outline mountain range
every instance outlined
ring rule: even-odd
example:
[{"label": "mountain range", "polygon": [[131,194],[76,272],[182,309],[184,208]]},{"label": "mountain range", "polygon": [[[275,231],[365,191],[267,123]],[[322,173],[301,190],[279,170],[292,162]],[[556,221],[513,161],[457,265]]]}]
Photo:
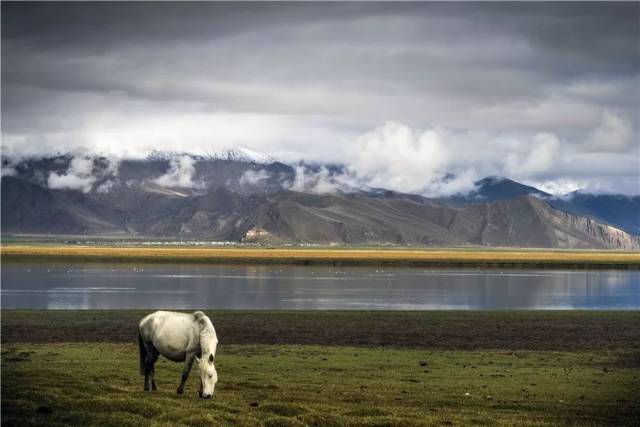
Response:
[{"label": "mountain range", "polygon": [[291,166],[247,151],[237,151],[224,155],[205,157],[158,154],[143,160],[125,160],[117,163],[105,158],[78,159],[68,155],[24,160],[16,164],[3,164],[1,225],[3,235],[19,233],[148,237],[278,243],[465,246],[640,249],[640,197],[577,192],[561,197],[555,197],[538,189],[501,177],[488,177],[477,182],[475,188],[467,194],[435,199],[380,189],[360,188],[351,184],[331,185],[342,172],[340,166],[306,165],[304,177],[299,166]]}]

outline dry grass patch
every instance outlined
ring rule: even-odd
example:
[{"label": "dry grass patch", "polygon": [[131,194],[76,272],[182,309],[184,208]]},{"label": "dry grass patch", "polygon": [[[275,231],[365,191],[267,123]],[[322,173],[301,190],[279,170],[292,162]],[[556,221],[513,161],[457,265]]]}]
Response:
[{"label": "dry grass patch", "polygon": [[72,246],[5,245],[0,248],[0,254],[8,259],[23,258],[44,258],[125,261],[201,262],[208,263],[224,262],[231,263],[295,263],[312,264],[316,263],[402,265],[444,265],[517,267],[528,266],[533,267],[602,266],[634,268],[640,266],[640,252],[598,251],[522,250],[492,250],[470,249],[451,250],[403,249],[295,249],[269,248],[159,248]]}]

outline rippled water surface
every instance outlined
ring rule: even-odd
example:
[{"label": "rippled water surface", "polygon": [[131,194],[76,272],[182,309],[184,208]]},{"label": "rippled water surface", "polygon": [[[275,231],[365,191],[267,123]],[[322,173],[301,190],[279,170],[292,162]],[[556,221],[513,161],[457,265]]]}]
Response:
[{"label": "rippled water surface", "polygon": [[226,265],[208,266],[198,265],[41,263],[3,262],[2,267],[2,308],[65,309],[126,309],[137,308],[196,309],[383,309],[396,310],[429,309],[640,309],[640,271],[473,270],[408,268],[342,267],[254,265],[234,266]]}]

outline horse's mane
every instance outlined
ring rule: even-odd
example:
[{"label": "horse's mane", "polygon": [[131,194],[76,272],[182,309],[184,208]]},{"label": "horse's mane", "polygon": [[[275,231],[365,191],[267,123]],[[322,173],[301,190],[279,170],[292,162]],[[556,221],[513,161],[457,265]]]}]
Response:
[{"label": "horse's mane", "polygon": [[201,311],[197,311],[192,314],[200,326],[200,343],[201,349],[203,354],[215,353],[215,348],[218,341],[216,333],[212,323],[208,317]]}]

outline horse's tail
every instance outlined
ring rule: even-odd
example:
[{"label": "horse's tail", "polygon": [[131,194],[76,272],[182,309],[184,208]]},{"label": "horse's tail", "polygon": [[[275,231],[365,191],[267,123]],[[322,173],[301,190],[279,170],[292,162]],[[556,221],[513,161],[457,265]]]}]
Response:
[{"label": "horse's tail", "polygon": [[139,352],[139,356],[140,374],[143,375],[145,374],[145,369],[146,355],[147,351],[140,332],[139,332],[138,336]]}]

